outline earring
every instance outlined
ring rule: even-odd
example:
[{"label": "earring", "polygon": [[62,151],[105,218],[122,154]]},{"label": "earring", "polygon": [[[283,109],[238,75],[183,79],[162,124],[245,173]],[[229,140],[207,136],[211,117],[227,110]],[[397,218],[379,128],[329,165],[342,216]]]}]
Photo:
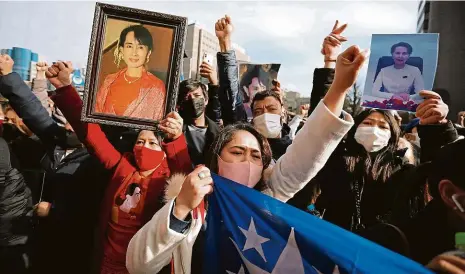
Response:
[{"label": "earring", "polygon": [[118,54],[115,54],[115,63],[118,69],[120,67],[120,63],[123,57],[123,55],[120,51]]}]

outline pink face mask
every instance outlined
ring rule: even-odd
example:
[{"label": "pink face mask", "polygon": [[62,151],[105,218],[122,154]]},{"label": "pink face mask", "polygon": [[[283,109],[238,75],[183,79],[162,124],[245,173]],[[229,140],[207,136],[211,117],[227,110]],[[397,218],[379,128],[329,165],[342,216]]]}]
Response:
[{"label": "pink face mask", "polygon": [[219,157],[218,156],[219,175],[228,179],[249,187],[252,188],[259,182],[262,176],[263,167],[248,161],[236,163],[232,163],[226,162]]}]

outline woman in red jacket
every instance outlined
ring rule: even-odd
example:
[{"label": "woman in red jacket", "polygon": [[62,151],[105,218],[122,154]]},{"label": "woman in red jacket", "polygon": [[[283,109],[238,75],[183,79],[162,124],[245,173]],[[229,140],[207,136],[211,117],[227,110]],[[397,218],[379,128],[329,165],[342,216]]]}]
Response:
[{"label": "woman in red jacket", "polygon": [[113,175],[107,187],[102,205],[99,230],[102,250],[98,255],[101,256],[100,273],[105,274],[128,273],[125,264],[125,259],[127,247],[132,236],[163,206],[162,198],[166,181],[170,175],[176,172],[188,173],[192,168],[185,139],[182,133],[182,118],[175,112],[168,114],[166,119],[162,120],[159,127],[166,135],[165,142],[161,142],[154,132],[145,130],[141,131],[134,146],[133,153],[120,154],[107,139],[98,124],[84,123],[80,121],[82,102],[78,94],[70,84],[69,76],[72,71],[71,63],[66,64],[59,62],[47,70],[47,76],[52,84],[57,88],[57,95],[53,98],[56,104],[60,108],[80,139],[92,154],[96,156],[104,165],[108,169],[113,170]]}]

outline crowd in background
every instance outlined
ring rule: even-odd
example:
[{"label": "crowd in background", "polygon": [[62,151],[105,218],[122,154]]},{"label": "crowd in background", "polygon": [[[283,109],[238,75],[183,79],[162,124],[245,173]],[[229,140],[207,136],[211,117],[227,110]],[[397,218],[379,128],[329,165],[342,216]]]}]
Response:
[{"label": "crowd in background", "polygon": [[[13,60],[7,55],[0,55],[0,93],[5,99],[0,110],[0,273],[202,273],[205,216],[208,210],[204,197],[215,190],[210,173],[215,173],[289,204],[410,258],[440,273],[465,273],[465,259],[445,252],[455,250],[455,233],[465,232],[465,179],[462,169],[465,163],[464,112],[459,112],[457,121],[448,120],[450,95],[445,90],[421,91],[424,102],[420,104],[414,117],[405,120],[395,111],[364,109],[353,117],[343,110],[344,100],[368,54],[355,45],[340,53],[341,45],[348,40],[342,35],[347,26],[336,24],[322,43],[321,67],[314,70],[311,101],[300,107],[299,113],[288,113],[284,105],[281,85],[276,78],[270,90],[258,90],[249,103],[253,118],[249,122],[238,78],[238,64],[232,45],[234,29],[231,18],[227,16],[216,21],[215,30],[221,50],[217,54],[217,70],[207,63],[201,63],[200,74],[210,82],[206,86],[197,79],[188,79],[180,82],[176,111],[168,114],[158,125],[159,131],[137,130],[81,122],[82,100],[71,85],[70,77],[73,70],[71,62],[37,63],[37,75],[30,89],[13,70]],[[54,91],[47,90],[48,82],[55,87]]]}]

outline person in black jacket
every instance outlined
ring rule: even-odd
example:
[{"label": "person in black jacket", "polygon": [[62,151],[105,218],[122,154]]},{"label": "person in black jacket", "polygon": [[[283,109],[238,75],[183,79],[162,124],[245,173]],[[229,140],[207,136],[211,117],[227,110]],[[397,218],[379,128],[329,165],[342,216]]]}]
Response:
[{"label": "person in black jacket", "polygon": [[[231,38],[233,30],[232,22],[230,16],[218,20],[215,26],[216,34],[219,41],[221,51],[217,55],[219,80],[220,84],[219,93],[219,99],[221,103],[221,108],[222,118],[225,125],[240,122],[248,122],[248,117],[243,102],[243,98],[238,79],[238,66],[234,50],[232,49]],[[252,112],[254,105],[258,107],[264,103],[270,101],[272,105],[269,109],[273,108],[272,113],[265,109],[268,114],[261,117],[260,126],[256,126],[257,130],[263,135],[268,138],[273,152],[273,160],[276,161],[285,152],[287,148],[292,142],[289,136],[289,128],[285,124],[283,134],[281,131],[273,136],[274,132],[270,134],[266,133],[267,124],[266,120],[261,118],[277,117],[279,122],[273,121],[276,127],[282,127],[281,118],[282,110],[283,106],[279,94],[273,91],[264,91],[256,94],[253,99],[252,104]],[[255,119],[255,112],[253,116]]]},{"label": "person in black jacket", "polygon": [[[219,99],[221,103],[222,118],[225,124],[229,124],[237,122],[247,122],[247,115],[243,103],[242,93],[240,91],[238,76],[238,66],[234,50],[231,45],[231,36],[233,31],[233,27],[230,16],[227,16],[217,21],[215,28],[219,42],[221,51],[217,55],[219,80],[220,84],[219,93]],[[287,148],[292,142],[290,135],[290,129],[288,125],[281,122],[281,116],[283,107],[283,103],[279,94],[273,91],[264,91],[256,94],[252,102],[253,108],[262,109],[255,112],[252,108],[254,120],[254,125],[260,133],[267,137],[272,149],[274,161],[278,160],[285,152]],[[346,40],[341,34],[346,25],[340,27],[336,24],[331,35],[328,36],[326,49],[328,54],[332,59],[325,60],[325,68],[315,70],[314,75],[311,109],[317,108],[315,107],[325,95],[332,82],[334,74],[334,66],[338,52],[336,49]],[[269,129],[273,127],[271,131]]]},{"label": "person in black jacket", "polygon": [[[219,126],[206,115],[206,108],[210,101],[205,85],[198,81],[189,79],[180,83],[177,106],[180,114],[184,121],[183,131],[186,137],[190,157],[194,165],[204,164],[209,146],[212,143],[219,131]],[[210,86],[211,89],[216,87]]]},{"label": "person in black jacket", "polygon": [[425,264],[429,262],[436,256],[444,252],[450,251],[455,249],[455,233],[465,231],[465,184],[463,167],[465,163],[465,140],[462,139],[443,147],[435,157],[432,162],[424,165],[416,171],[423,173],[427,178],[429,186],[429,193],[433,198],[428,204],[424,210],[419,213],[416,217],[399,226],[404,233],[408,242],[410,251],[409,257],[420,263]]},{"label": "person in black jacket", "polygon": [[29,237],[32,230],[32,222],[33,210],[31,193],[25,182],[24,177],[16,168],[12,167],[9,148],[5,140],[0,137],[0,273],[27,273],[29,266]]},{"label": "person in black jacket", "polygon": [[[316,206],[324,219],[344,228],[359,233],[380,223],[387,222],[397,222],[402,219],[410,218],[425,206],[424,186],[425,182],[414,185],[405,183],[404,179],[406,175],[414,166],[404,163],[397,151],[400,129],[394,117],[388,111],[376,110],[363,111],[355,120],[355,125],[348,135],[345,141],[341,143],[324,168],[301,194],[307,193],[307,203],[312,200],[313,187],[318,184],[321,188],[321,193],[316,202]],[[419,129],[423,150],[422,156],[424,161],[442,146],[455,140],[457,135],[451,123],[444,119],[448,112],[447,106],[442,102],[437,94],[430,92],[421,92],[427,99],[418,109],[417,114],[420,118],[421,123]],[[450,130],[454,130],[455,134],[449,134]]]},{"label": "person in black jacket", "polygon": [[0,57],[0,94],[9,100],[10,104],[22,119],[24,123],[38,138],[48,153],[42,157],[41,165],[45,171],[40,179],[43,183],[36,195],[38,200],[40,196],[53,205],[48,218],[42,220],[34,231],[32,239],[34,247],[31,256],[33,271],[40,273],[87,273],[92,260],[93,230],[98,220],[99,206],[109,174],[105,171],[95,158],[91,156],[78,140],[73,132],[67,130],[56,123],[17,73],[12,72],[13,62],[10,57],[5,55]]}]

